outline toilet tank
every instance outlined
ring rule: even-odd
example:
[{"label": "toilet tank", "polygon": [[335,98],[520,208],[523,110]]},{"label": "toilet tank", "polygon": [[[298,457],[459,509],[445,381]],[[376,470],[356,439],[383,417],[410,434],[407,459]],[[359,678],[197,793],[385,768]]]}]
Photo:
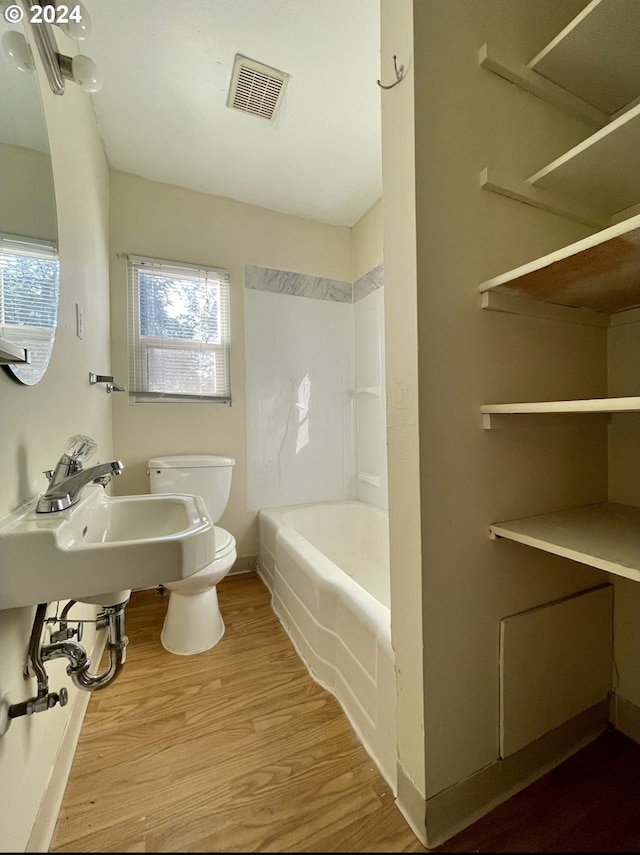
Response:
[{"label": "toilet tank", "polygon": [[148,469],[151,493],[174,493],[202,496],[213,523],[217,523],[222,516],[227,505],[230,493],[233,467],[235,463],[234,458],[212,455],[179,455],[153,458],[148,461]]}]

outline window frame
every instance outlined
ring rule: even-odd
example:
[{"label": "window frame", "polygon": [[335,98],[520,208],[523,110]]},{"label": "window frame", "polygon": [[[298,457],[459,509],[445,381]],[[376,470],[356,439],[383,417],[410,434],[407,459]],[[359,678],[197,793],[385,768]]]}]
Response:
[{"label": "window frame", "polygon": [[[128,315],[129,381],[129,395],[131,403],[209,403],[231,406],[230,326],[230,272],[224,268],[138,256],[127,255],[128,291],[127,295]],[[217,287],[217,323],[220,341],[214,342],[200,339],[142,335],[140,325],[140,290],[139,273],[147,271],[175,279],[183,278],[194,282],[211,279]],[[216,374],[223,378],[224,389],[218,394],[213,395],[194,393],[187,391],[180,393],[151,390],[148,369],[148,361],[145,357],[146,351],[159,347],[162,351],[178,350],[193,353],[212,352],[221,358],[222,369]]]}]

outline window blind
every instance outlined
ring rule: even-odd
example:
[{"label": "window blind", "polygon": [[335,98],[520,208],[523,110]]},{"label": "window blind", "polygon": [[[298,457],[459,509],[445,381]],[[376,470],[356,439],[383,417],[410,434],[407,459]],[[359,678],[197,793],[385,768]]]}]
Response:
[{"label": "window blind", "polygon": [[229,276],[228,270],[131,256],[128,260],[129,276],[129,390],[135,401],[148,402],[209,401],[231,404],[229,355],[230,345]]},{"label": "window blind", "polygon": [[0,234],[0,325],[9,338],[12,329],[21,333],[33,332],[34,337],[43,336],[50,339],[51,331],[56,328],[59,282],[59,263],[57,247],[51,243],[14,235]]}]

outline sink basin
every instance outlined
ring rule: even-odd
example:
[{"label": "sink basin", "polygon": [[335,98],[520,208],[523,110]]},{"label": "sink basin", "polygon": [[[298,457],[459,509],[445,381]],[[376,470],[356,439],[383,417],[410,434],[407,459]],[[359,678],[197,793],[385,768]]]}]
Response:
[{"label": "sink basin", "polygon": [[169,494],[136,495],[119,497],[109,497],[101,485],[90,485],[84,489],[79,502],[67,510],[44,514],[35,512],[36,500],[0,521],[0,610],[66,599],[110,605],[128,598],[131,589],[151,587],[184,578],[203,568],[215,558],[214,527],[201,497]]}]

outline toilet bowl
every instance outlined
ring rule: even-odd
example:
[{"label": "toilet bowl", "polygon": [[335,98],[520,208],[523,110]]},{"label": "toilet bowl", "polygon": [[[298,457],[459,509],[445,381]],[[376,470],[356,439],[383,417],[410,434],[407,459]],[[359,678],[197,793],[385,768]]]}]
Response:
[{"label": "toilet bowl", "polygon": [[216,553],[214,561],[189,577],[162,585],[170,592],[169,602],[161,635],[161,644],[169,652],[180,655],[193,655],[210,649],[220,641],[225,631],[225,624],[218,603],[217,586],[233,566],[237,557],[235,538],[227,531],[216,525],[226,507],[230,492],[232,468],[236,462],[231,458],[209,455],[179,455],[150,459],[148,465],[151,493],[176,493],[202,496],[214,526]]}]

